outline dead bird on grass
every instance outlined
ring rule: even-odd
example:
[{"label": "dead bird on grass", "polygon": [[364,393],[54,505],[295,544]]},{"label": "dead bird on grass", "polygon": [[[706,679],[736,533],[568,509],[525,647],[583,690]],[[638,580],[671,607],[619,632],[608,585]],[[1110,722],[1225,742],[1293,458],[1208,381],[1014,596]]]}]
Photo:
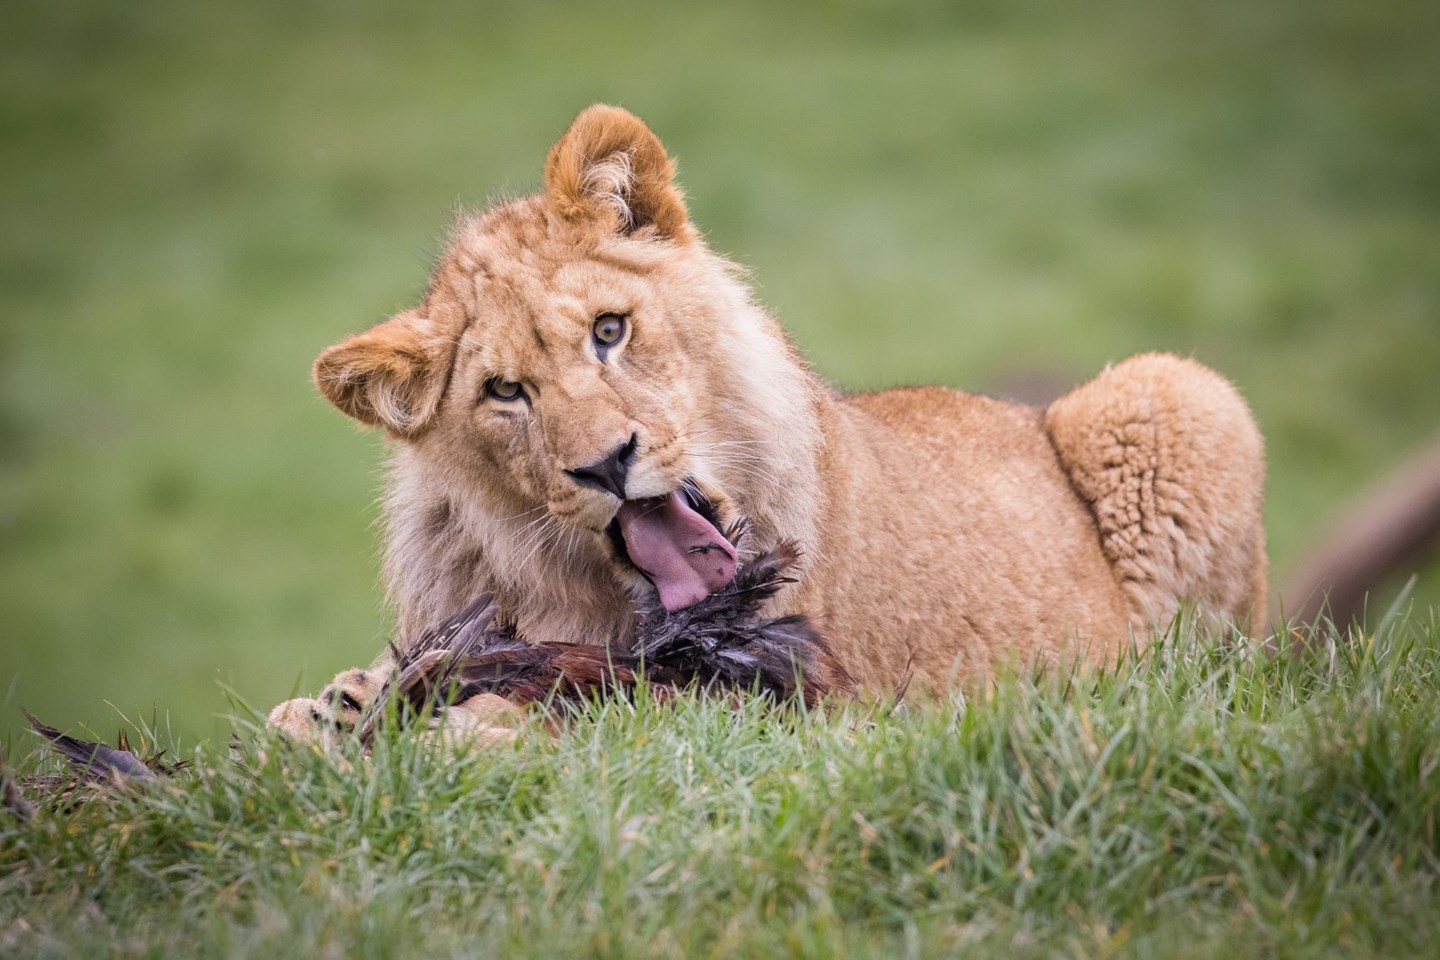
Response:
[{"label": "dead bird on grass", "polygon": [[[514,739],[513,724],[524,709],[539,709],[560,720],[585,702],[632,694],[642,683],[662,702],[688,689],[737,696],[752,694],[814,706],[828,694],[850,692],[851,683],[813,622],[802,614],[764,619],[759,608],[784,585],[800,553],[787,542],[745,564],[727,586],[690,606],[670,612],[655,598],[639,602],[635,640],[625,649],[573,643],[526,643],[508,623],[500,621],[490,595],[483,595],[421,636],[408,650],[394,652],[395,665],[372,698],[337,687],[310,704],[317,738],[358,731],[365,747],[388,720],[406,724],[426,715],[449,739],[479,746]],[[165,762],[163,751],[143,756],[132,750],[123,732],[114,747],[69,736],[25,713],[33,728],[71,765],[73,777],[31,778],[25,785],[52,793],[90,784],[151,781],[175,772],[186,764]]]},{"label": "dead bird on grass", "polygon": [[42,722],[23,707],[22,712],[34,731],[44,738],[47,746],[68,762],[69,775],[35,775],[14,780],[0,762],[0,779],[3,783],[3,805],[24,821],[33,817],[36,809],[25,793],[38,793],[65,802],[83,800],[88,789],[154,781],[174,774],[188,766],[190,761],[167,761],[165,750],[146,751],[143,742],[138,751],[132,748],[127,733],[119,732],[115,746],[74,737]]},{"label": "dead bird on grass", "polygon": [[629,649],[570,643],[528,643],[516,636],[513,626],[499,621],[491,596],[485,595],[422,636],[409,650],[397,651],[394,670],[360,720],[361,736],[367,744],[387,716],[412,717],[424,710],[469,710],[493,720],[507,713],[497,699],[517,709],[535,703],[560,716],[584,702],[629,693],[642,682],[662,701],[686,689],[755,694],[814,705],[829,693],[850,691],[850,682],[812,621],[802,614],[762,620],[758,608],[789,580],[785,575],[798,559],[798,550],[787,542],[744,565],[728,585],[690,606],[672,612],[653,598],[640,604],[635,637]]}]

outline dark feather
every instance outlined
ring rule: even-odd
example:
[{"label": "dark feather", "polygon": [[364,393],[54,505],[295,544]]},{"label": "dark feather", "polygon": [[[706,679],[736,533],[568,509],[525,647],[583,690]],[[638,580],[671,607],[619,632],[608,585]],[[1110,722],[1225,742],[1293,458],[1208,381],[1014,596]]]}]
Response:
[{"label": "dark feather", "polygon": [[827,693],[848,690],[851,683],[838,666],[820,632],[809,618],[800,614],[769,620],[759,619],[759,608],[785,585],[794,582],[786,574],[800,558],[796,545],[786,542],[743,566],[729,585],[686,609],[670,612],[653,600],[641,608],[636,634],[636,651],[649,669],[662,668],[706,687],[716,685],[757,690],[783,698],[799,697],[811,704]]},{"label": "dark feather", "polygon": [[80,777],[94,781],[128,780],[145,781],[156,779],[157,773],[139,757],[128,749],[110,747],[102,743],[86,741],[73,737],[43,723],[22,708],[24,714],[33,729],[47,740],[52,749],[63,756]]},{"label": "dark feather", "polygon": [[362,741],[368,745],[372,740],[377,726],[392,709],[398,710],[402,718],[421,712],[427,705],[456,702],[481,691],[462,692],[460,672],[468,662],[482,663],[486,657],[502,656],[494,668],[502,674],[523,674],[528,664],[530,651],[538,649],[517,639],[511,626],[500,622],[490,594],[483,594],[460,611],[428,630],[405,651],[392,649],[396,666],[358,725]]},{"label": "dark feather", "polygon": [[[518,704],[542,703],[561,714],[583,701],[630,692],[643,678],[661,698],[688,687],[756,692],[782,699],[798,698],[812,704],[829,692],[849,690],[850,679],[840,670],[818,630],[807,617],[795,615],[767,620],[758,618],[760,606],[791,580],[785,574],[799,559],[799,551],[788,542],[746,564],[728,586],[687,609],[669,613],[653,601],[639,607],[635,638],[629,650],[565,643],[528,644],[500,620],[488,594],[425,633],[410,649],[397,653],[397,669],[362,721],[362,736],[368,744],[382,718],[393,708],[403,718],[482,694],[495,694]],[[731,528],[736,539],[743,534],[742,528]]]}]

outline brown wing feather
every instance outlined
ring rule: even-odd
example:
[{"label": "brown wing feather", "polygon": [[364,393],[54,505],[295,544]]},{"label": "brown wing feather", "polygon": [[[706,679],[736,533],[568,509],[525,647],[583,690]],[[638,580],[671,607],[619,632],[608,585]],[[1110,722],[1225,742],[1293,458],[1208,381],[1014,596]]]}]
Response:
[{"label": "brown wing feather", "polygon": [[501,696],[518,705],[543,704],[550,710],[565,711],[584,701],[629,693],[644,678],[657,696],[667,700],[685,687],[758,692],[781,699],[798,698],[812,705],[829,693],[849,691],[851,684],[811,620],[803,616],[762,619],[758,609],[791,579],[786,575],[800,557],[794,544],[784,543],[743,567],[730,585],[686,610],[669,612],[654,604],[642,605],[633,646],[628,650],[567,643],[528,644],[498,617],[492,597],[484,595],[424,634],[409,650],[397,653],[397,669],[367,712],[360,729],[367,744],[395,699],[402,719],[485,693]]}]

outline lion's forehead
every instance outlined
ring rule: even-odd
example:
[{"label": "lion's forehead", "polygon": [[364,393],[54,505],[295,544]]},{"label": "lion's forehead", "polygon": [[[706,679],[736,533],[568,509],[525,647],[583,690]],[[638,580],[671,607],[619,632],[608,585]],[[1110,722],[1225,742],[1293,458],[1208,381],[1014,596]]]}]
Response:
[{"label": "lion's forehead", "polygon": [[468,339],[485,348],[485,353],[510,360],[571,357],[583,354],[595,316],[607,312],[629,314],[639,307],[647,292],[614,272],[590,263],[572,263],[508,270],[477,281],[473,296],[473,321],[469,326]]},{"label": "lion's forehead", "polygon": [[537,196],[498,205],[483,213],[460,220],[453,231],[443,261],[457,265],[464,274],[516,278],[552,275],[558,267],[597,266],[641,277],[662,269],[671,258],[663,245],[627,239],[587,223],[578,223],[553,216]]},{"label": "lion's forehead", "polygon": [[583,349],[592,323],[597,315],[609,312],[624,314],[649,313],[652,323],[660,312],[652,308],[664,297],[653,271],[642,269],[624,257],[608,256],[604,251],[526,250],[523,255],[497,255],[478,242],[468,257],[453,257],[451,262],[469,269],[449,269],[435,288],[435,295],[458,301],[469,319],[466,338],[506,357],[537,352],[545,355]]}]

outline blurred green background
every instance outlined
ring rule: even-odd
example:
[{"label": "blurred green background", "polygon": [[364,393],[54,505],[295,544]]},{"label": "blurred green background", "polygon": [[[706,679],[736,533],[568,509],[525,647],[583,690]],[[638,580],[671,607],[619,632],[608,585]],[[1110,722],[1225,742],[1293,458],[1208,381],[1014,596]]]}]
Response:
[{"label": "blurred green background", "polygon": [[123,714],[167,724],[186,738],[223,732],[224,683],[260,708],[370,659],[387,637],[373,524],[384,446],[329,408],[308,385],[308,364],[322,347],[415,301],[455,209],[535,187],[546,147],[591,101],[619,102],[644,116],[678,157],[694,215],[714,245],[753,268],[760,291],[825,375],[853,389],[932,381],[983,391],[1075,382],[1130,352],[1162,348],[1196,356],[1234,378],[1255,408],[1271,449],[1268,519],[1277,574],[1283,574],[1350,496],[1440,427],[1440,6],[1429,0],[1099,0],[1095,2],[476,3],[96,3],[7,0],[0,12],[0,728],[15,744],[19,703],[57,724],[113,731]]}]

